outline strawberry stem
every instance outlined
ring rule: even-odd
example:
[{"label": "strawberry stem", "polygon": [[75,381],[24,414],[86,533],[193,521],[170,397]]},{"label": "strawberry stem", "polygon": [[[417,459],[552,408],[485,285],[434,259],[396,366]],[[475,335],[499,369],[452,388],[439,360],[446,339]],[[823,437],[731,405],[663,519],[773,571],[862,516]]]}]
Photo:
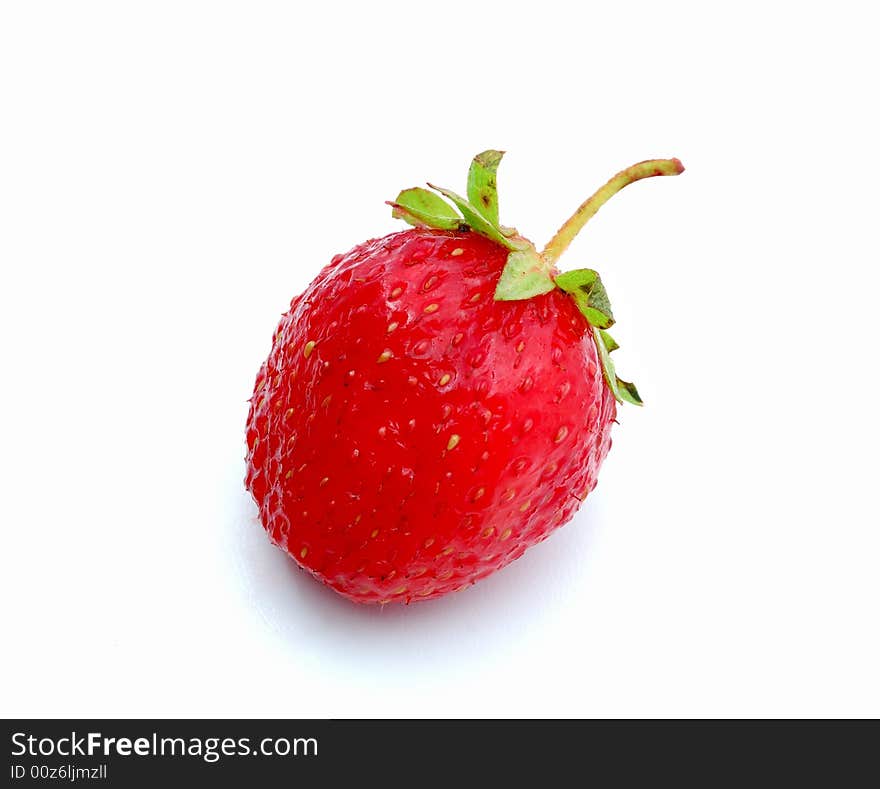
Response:
[{"label": "strawberry stem", "polygon": [[562,226],[541,253],[548,266],[553,266],[587,222],[607,200],[626,186],[641,179],[656,176],[677,175],[683,172],[684,167],[678,159],[649,160],[638,163],[618,173],[583,203],[579,207],[573,215]]}]

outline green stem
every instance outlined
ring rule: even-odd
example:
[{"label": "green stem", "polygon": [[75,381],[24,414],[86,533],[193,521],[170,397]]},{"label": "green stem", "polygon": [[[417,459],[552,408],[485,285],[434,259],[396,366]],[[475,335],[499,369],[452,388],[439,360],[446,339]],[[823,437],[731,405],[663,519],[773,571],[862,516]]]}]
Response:
[{"label": "green stem", "polygon": [[627,185],[646,177],[669,175],[679,175],[685,168],[677,158],[672,159],[650,160],[638,163],[618,173],[578,208],[571,218],[566,221],[543,250],[542,256],[550,267],[555,263],[587,222],[607,200]]}]

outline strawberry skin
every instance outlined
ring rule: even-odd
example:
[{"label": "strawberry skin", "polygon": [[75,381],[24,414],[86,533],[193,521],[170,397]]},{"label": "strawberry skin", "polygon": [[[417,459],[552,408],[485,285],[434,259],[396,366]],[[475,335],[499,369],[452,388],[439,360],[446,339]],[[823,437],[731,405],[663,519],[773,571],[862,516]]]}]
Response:
[{"label": "strawberry skin", "polygon": [[351,600],[362,603],[406,602],[437,597],[464,587],[500,569],[568,520],[596,484],[599,467],[609,448],[616,401],[605,382],[589,326],[572,298],[559,289],[522,301],[495,301],[493,295],[507,258],[506,249],[476,233],[415,228],[363,244],[332,261],[281,318],[269,357],[258,374],[247,423],[247,485],[259,506],[261,520],[271,539],[317,578]]}]

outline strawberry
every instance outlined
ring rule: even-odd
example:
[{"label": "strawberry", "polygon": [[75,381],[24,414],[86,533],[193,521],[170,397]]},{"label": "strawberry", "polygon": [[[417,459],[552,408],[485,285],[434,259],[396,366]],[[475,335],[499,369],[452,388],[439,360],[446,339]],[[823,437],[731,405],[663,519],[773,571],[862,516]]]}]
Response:
[{"label": "strawberry", "polygon": [[495,175],[502,152],[487,151],[475,157],[469,173],[467,199],[445,189],[406,189],[392,202],[393,214],[414,227],[364,243],[333,259],[280,319],[270,354],[257,375],[247,423],[247,483],[270,538],[313,575],[349,599],[361,603],[407,602],[437,597],[465,587],[503,567],[569,520],[596,483],[598,470],[611,445],[610,433],[618,402],[642,403],[635,387],[617,377],[609,355],[617,346],[606,331],[614,320],[599,274],[587,268],[560,275],[554,263],[584,224],[612,194],[633,181],[653,175],[674,175],[684,170],[677,159],[642,162],[620,173],[581,206],[541,253],[514,229],[499,225]]}]

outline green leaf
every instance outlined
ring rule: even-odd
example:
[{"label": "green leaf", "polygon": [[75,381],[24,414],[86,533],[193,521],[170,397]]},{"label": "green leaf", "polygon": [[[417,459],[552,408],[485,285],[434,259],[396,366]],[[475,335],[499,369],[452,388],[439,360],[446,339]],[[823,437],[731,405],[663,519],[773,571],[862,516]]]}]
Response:
[{"label": "green leaf", "polygon": [[600,335],[605,346],[608,352],[610,353],[619,348],[619,345],[609,333],[603,330],[600,330]]},{"label": "green leaf", "polygon": [[512,250],[517,248],[515,241],[504,236],[496,225],[491,222],[475,207],[466,200],[456,193],[429,183],[430,187],[447,198],[458,208],[467,224],[476,232]]},{"label": "green leaf", "polygon": [[478,207],[483,216],[492,224],[497,227],[499,222],[496,173],[504,151],[488,150],[475,156],[469,170],[467,186],[467,194],[469,202],[474,206]]},{"label": "green leaf", "polygon": [[601,364],[606,382],[617,400],[620,400],[617,390],[615,368],[600,333],[600,329],[593,327],[592,329],[594,340],[600,359]]},{"label": "green leaf", "polygon": [[616,380],[618,394],[621,400],[625,401],[638,406],[642,406],[643,402],[634,384],[624,381],[618,377]]},{"label": "green leaf", "polygon": [[412,225],[439,229],[454,230],[458,228],[462,222],[461,218],[447,202],[437,195],[423,188],[417,187],[401,191],[395,201],[387,203],[393,207],[392,217],[402,219]]},{"label": "green leaf", "polygon": [[602,330],[593,326],[593,337],[599,356],[605,380],[616,400],[621,403],[626,402],[639,406],[644,405],[634,384],[624,381],[617,377],[613,362],[610,357],[610,349],[606,346]]},{"label": "green leaf", "polygon": [[535,296],[552,291],[555,285],[543,260],[534,248],[510,251],[495,292],[494,299],[500,301],[529,299]]},{"label": "green leaf", "polygon": [[607,293],[597,272],[590,269],[582,269],[557,275],[556,280],[556,285],[573,296],[581,312],[592,326],[605,330],[615,323]]}]

